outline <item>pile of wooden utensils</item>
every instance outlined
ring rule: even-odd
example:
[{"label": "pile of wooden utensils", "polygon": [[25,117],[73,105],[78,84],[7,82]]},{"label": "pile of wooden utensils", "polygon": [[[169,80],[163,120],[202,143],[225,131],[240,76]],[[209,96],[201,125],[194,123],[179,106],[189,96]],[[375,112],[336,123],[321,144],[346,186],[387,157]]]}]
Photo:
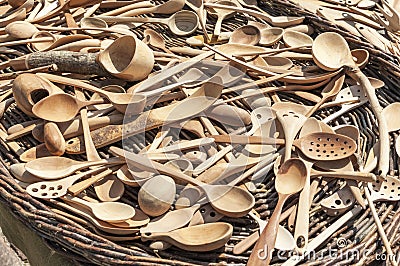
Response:
[{"label": "pile of wooden utensils", "polygon": [[[339,228],[369,204],[387,253],[393,253],[374,207],[374,201],[394,201],[400,199],[400,180],[388,176],[390,143],[388,133],[400,129],[398,118],[399,102],[381,108],[374,91],[384,86],[383,81],[367,77],[359,70],[369,62],[368,50],[350,50],[345,39],[336,33],[326,32],[315,37],[311,26],[303,24],[304,17],[271,16],[250,0],[222,0],[217,2],[197,0],[171,0],[157,5],[149,1],[58,1],[8,0],[0,6],[2,32],[0,50],[9,60],[1,62],[0,86],[2,91],[0,107],[2,115],[15,106],[33,119],[10,127],[0,136],[24,163],[10,165],[11,173],[31,196],[47,200],[90,222],[98,234],[114,241],[135,239],[139,233],[143,241],[153,240],[150,246],[155,249],[166,249],[172,245],[188,251],[209,251],[223,247],[231,238],[234,227],[228,222],[217,222],[224,216],[235,218],[250,215],[259,223],[260,231],[238,243],[232,251],[236,254],[243,253],[256,243],[247,265],[269,265],[274,249],[295,250],[301,255],[314,251]],[[357,1],[358,7],[348,6],[344,7],[318,1],[297,1],[327,17],[342,25],[333,14],[336,9],[345,9],[356,30],[378,48],[398,54],[396,7],[383,1],[384,8],[377,6],[387,20],[374,21],[362,7],[364,1]],[[379,140],[371,151],[365,165],[360,165],[359,129],[351,125],[332,127],[327,123],[369,101],[379,129]],[[323,200],[319,206],[332,216],[342,216],[320,235],[309,242],[309,225],[311,204],[320,183],[327,178],[342,178],[346,181],[341,189]],[[275,187],[279,200],[273,214],[267,223],[254,214],[255,199],[251,191],[272,170],[275,174]],[[230,32],[224,32],[224,20],[237,14],[245,14],[249,23]],[[132,139],[145,136],[152,130],[157,130],[150,143],[139,151],[132,148]],[[22,152],[18,147],[20,139],[31,134],[40,144]],[[124,197],[125,186],[138,187],[137,203],[118,201]],[[341,107],[338,111],[320,121],[313,116],[319,109]],[[276,92],[287,92],[307,103],[302,104],[280,100]],[[390,32],[391,41],[377,37],[376,27],[384,27]],[[169,31],[161,36],[161,28],[144,28],[143,23],[165,24]],[[216,18],[213,34],[209,34],[208,16]],[[296,202],[280,216],[287,198]],[[288,230],[278,224],[288,217],[292,222]],[[115,156],[105,159],[98,149],[102,148]],[[165,43],[165,36],[173,36],[180,40],[185,36],[186,46],[171,37]],[[285,265],[294,265],[298,262],[294,255]],[[387,8],[394,15],[388,19]]]}]

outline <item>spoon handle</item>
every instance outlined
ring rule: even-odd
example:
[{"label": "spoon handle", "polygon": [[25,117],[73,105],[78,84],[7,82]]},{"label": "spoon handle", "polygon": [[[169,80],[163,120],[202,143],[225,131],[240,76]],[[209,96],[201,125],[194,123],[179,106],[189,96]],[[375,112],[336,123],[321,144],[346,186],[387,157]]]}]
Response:
[{"label": "spoon handle", "polygon": [[74,196],[76,196],[91,185],[95,183],[113,172],[111,169],[106,169],[106,170],[89,178],[84,180],[80,182],[75,184],[68,188],[68,192]]},{"label": "spoon handle", "polygon": [[281,214],[283,206],[286,200],[291,194],[279,194],[279,199],[274,211],[272,215],[269,220],[267,225],[262,232],[251,254],[247,264],[249,266],[262,266],[269,265],[272,258],[272,252],[273,252],[276,240],[279,223],[279,218]]},{"label": "spoon handle", "polygon": [[98,16],[97,18],[104,20],[106,22],[110,22],[108,23],[114,22],[118,22],[116,23],[123,22],[128,22],[149,23],[159,23],[166,24],[168,23],[166,19],[149,18],[135,17],[124,17],[106,16]]},{"label": "spoon handle", "polygon": [[359,181],[370,182],[376,181],[376,176],[372,173],[365,173],[349,171],[337,172],[326,172],[312,171],[311,173],[311,177],[321,176],[328,177],[342,178],[355,180]]},{"label": "spoon handle", "polygon": [[362,73],[360,69],[357,68],[347,72],[347,73],[358,82],[363,88],[371,105],[374,114],[377,120],[378,124],[379,132],[380,152],[379,157],[378,172],[380,176],[385,177],[389,170],[390,143],[387,124],[382,114],[382,109],[375,93],[375,90],[366,76]]},{"label": "spoon handle", "polygon": [[233,254],[237,255],[241,254],[247,250],[255,243],[256,243],[259,238],[260,234],[259,231],[254,232],[254,233],[242,240],[234,246],[233,250]]}]

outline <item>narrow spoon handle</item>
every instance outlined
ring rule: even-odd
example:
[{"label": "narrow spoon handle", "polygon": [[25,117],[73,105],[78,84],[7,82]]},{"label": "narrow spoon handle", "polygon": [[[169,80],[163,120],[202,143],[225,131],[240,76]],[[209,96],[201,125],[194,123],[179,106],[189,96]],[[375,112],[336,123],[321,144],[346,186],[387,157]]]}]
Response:
[{"label": "narrow spoon handle", "polygon": [[168,24],[168,19],[147,18],[137,17],[124,17],[106,16],[98,16],[97,18],[101,19],[107,22],[129,22],[148,23],[155,23]]},{"label": "narrow spoon handle", "polygon": [[371,105],[373,113],[376,117],[378,124],[379,132],[380,152],[379,156],[378,173],[381,177],[386,177],[389,170],[390,143],[387,124],[385,119],[382,114],[382,108],[379,102],[375,93],[375,90],[366,76],[358,68],[354,70],[346,72],[360,84],[364,90]]},{"label": "narrow spoon handle", "polygon": [[282,211],[283,206],[285,202],[290,195],[291,194],[279,194],[279,199],[274,211],[268,222],[267,226],[264,229],[260,236],[258,241],[255,246],[248,261],[247,266],[262,266],[269,265],[272,258],[272,252],[273,252],[276,240],[279,223],[279,219]]}]

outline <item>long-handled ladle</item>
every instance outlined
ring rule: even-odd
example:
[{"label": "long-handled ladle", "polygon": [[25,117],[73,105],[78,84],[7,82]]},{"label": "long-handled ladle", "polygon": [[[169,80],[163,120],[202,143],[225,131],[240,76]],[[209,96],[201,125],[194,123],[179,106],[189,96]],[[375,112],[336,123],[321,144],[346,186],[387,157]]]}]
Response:
[{"label": "long-handled ladle", "polygon": [[389,156],[390,144],[386,121],[385,120],[382,114],[382,108],[375,94],[375,90],[367,78],[360,70],[354,61],[347,43],[345,39],[339,34],[332,32],[327,32],[319,35],[314,41],[312,48],[313,57],[316,64],[323,69],[330,71],[333,71],[345,67],[347,75],[348,74],[359,83],[360,83],[370,102],[374,115],[376,116],[379,128],[380,153],[378,171],[379,169],[379,175],[385,177],[389,170]]}]

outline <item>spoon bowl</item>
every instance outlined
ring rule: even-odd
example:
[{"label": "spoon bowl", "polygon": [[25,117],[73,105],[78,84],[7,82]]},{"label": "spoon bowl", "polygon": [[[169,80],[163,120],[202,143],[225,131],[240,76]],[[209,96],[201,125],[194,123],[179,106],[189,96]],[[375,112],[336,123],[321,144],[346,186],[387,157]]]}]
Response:
[{"label": "spoon bowl", "polygon": [[257,27],[250,25],[246,25],[236,29],[233,31],[229,41],[231,43],[235,43],[251,45],[257,45],[261,39],[261,35],[260,31]]},{"label": "spoon bowl", "polygon": [[270,46],[280,41],[280,39],[283,37],[284,31],[285,33],[284,29],[277,27],[270,27],[272,28],[267,28],[260,31],[261,37],[260,42],[259,40],[259,45],[264,46]]}]

